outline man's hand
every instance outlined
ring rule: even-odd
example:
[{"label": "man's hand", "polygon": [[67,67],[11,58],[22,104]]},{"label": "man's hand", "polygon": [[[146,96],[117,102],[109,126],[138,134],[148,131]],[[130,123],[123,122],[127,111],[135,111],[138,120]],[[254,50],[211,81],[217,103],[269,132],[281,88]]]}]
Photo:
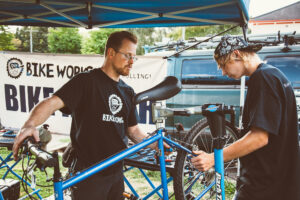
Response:
[{"label": "man's hand", "polygon": [[39,137],[39,133],[37,129],[34,127],[25,127],[20,130],[15,139],[14,144],[12,149],[13,151],[14,160],[18,160],[18,152],[21,145],[26,138],[33,136],[36,142],[38,142],[40,141]]},{"label": "man's hand", "polygon": [[208,171],[210,168],[214,166],[214,154],[212,153],[209,154],[203,151],[193,151],[193,153],[198,155],[197,157],[193,157],[191,160],[192,164],[200,171]]},{"label": "man's hand", "polygon": [[[164,149],[164,153],[165,155],[169,155],[173,152],[167,151],[166,150],[166,149],[170,149],[171,148],[167,143],[163,142]],[[151,146],[149,147],[155,150],[156,151],[160,150],[159,149],[158,146],[158,142],[153,143],[152,145],[148,145]]]}]

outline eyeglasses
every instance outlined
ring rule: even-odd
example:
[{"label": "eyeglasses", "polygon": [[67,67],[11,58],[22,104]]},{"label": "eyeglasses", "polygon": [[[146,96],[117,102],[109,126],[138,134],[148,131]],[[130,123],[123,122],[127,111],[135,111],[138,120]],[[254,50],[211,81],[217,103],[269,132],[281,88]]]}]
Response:
[{"label": "eyeglasses", "polygon": [[118,51],[116,51],[116,52],[121,54],[125,56],[124,57],[128,60],[129,60],[133,59],[131,60],[136,61],[139,59],[135,56],[132,56],[128,54]]}]

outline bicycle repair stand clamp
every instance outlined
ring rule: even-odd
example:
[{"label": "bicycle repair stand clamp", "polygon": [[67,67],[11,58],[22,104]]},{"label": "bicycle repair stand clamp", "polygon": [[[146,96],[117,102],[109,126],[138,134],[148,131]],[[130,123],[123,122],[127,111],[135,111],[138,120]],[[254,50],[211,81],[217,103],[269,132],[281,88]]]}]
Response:
[{"label": "bicycle repair stand clamp", "polygon": [[224,147],[226,139],[225,120],[225,114],[232,114],[233,110],[233,106],[226,106],[223,104],[204,104],[202,107],[202,115],[206,117],[213,137],[213,148],[217,149],[221,149]]}]

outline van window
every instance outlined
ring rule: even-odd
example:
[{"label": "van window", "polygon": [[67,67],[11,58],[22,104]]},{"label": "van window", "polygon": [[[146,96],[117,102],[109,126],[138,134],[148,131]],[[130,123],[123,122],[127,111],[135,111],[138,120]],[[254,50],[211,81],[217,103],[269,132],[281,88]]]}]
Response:
[{"label": "van window", "polygon": [[182,83],[185,84],[215,84],[238,85],[240,84],[240,80],[236,80],[222,75],[222,70],[218,68],[217,63],[212,59],[191,59],[189,60],[183,60],[182,67]]},{"label": "van window", "polygon": [[295,56],[269,57],[266,58],[267,63],[276,67],[282,71],[287,77],[292,84],[293,87],[296,88],[300,88],[300,55]]}]

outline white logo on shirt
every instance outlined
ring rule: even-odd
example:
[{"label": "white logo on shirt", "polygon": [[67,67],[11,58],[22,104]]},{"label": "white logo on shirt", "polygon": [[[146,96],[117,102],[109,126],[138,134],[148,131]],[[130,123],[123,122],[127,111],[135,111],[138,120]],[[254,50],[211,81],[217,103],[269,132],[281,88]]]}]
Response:
[{"label": "white logo on shirt", "polygon": [[114,94],[113,94],[109,96],[109,106],[110,110],[113,115],[117,114],[122,108],[123,104],[121,98]]}]

